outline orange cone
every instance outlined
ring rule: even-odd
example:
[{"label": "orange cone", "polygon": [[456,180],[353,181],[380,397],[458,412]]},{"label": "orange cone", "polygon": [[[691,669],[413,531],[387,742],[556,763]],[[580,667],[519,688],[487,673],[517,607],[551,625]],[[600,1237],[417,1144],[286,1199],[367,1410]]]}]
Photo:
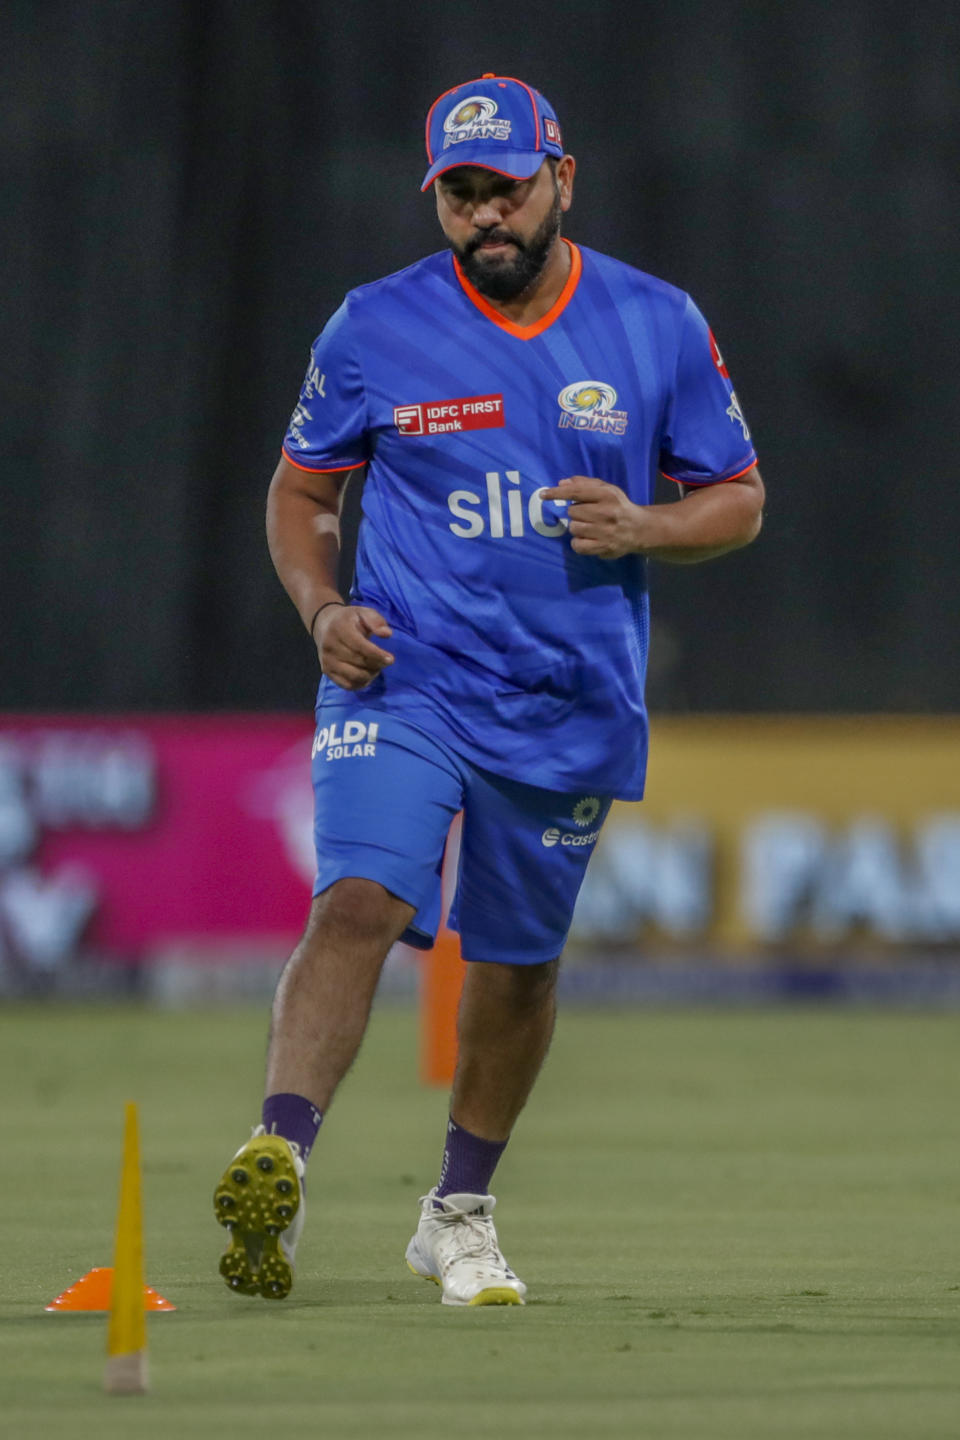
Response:
[{"label": "orange cone", "polygon": [[[45,1311],[59,1313],[105,1313],[110,1311],[114,1272],[112,1267],[96,1267],[83,1276],[45,1307]],[[145,1312],[159,1312],[172,1311],[177,1308],[151,1287],[143,1285],[143,1308]]]},{"label": "orange cone", "polygon": [[457,1056],[457,1014],[466,966],[461,957],[459,936],[444,927],[438,934],[434,948],[423,956],[421,974],[421,1080],[428,1085],[448,1086],[453,1080]]},{"label": "orange cone", "polygon": [[460,996],[467,967],[461,956],[459,935],[449,929],[445,923],[450,909],[458,871],[463,816],[459,815],[453,821],[447,840],[443,865],[443,897],[441,922],[433,948],[422,956],[420,992],[420,1073],[423,1083],[448,1087],[454,1078],[458,1049],[457,1020]]}]

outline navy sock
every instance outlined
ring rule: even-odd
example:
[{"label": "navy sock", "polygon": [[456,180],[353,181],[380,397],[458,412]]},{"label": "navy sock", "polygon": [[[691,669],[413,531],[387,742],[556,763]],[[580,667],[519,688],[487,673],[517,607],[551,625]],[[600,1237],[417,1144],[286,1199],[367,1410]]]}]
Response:
[{"label": "navy sock", "polygon": [[266,1097],[262,1110],[262,1123],[268,1133],[277,1134],[298,1145],[304,1162],[308,1159],[323,1118],[322,1113],[305,1097],[291,1093],[280,1093]]},{"label": "navy sock", "polygon": [[449,1118],[446,1140],[439,1182],[436,1193],[438,1198],[454,1193],[488,1194],[490,1180],[507,1143],[486,1140],[472,1134]]}]

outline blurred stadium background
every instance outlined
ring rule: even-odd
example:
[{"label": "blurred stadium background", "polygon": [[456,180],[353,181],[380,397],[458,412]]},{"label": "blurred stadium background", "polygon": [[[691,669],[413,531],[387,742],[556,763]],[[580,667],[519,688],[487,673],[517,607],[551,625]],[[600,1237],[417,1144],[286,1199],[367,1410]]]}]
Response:
[{"label": "blurred stadium background", "polygon": [[[956,1435],[958,1088],[960,969],[960,504],[957,497],[957,280],[960,273],[960,8],[876,0],[634,3],[296,4],[291,0],[9,0],[0,8],[2,484],[0,507],[0,1151],[7,1165],[0,1408],[18,1436],[131,1435],[131,1413],[98,1395],[102,1333],[39,1311],[60,1288],[109,1258],[123,1100],[142,1102],[148,1277],[179,1309],[150,1323],[156,1387],[136,1414],[137,1435],[263,1435],[282,1422],[345,1436],[523,1436],[891,1439]],[[265,493],[314,335],[346,291],[439,247],[430,198],[420,196],[422,118],[437,92],[486,69],[523,76],[551,97],[580,166],[569,234],[689,289],[712,321],[753,429],[770,500],[761,543],[718,564],[653,571],[652,774],[645,804],[617,807],[595,858],[566,956],[560,1028],[542,1083],[499,1172],[501,1238],[534,1297],[522,1315],[446,1313],[400,1272],[415,1196],[432,1181],[444,1100],[417,1079],[416,960],[398,952],[364,1054],[317,1147],[297,1291],[278,1313],[240,1306],[218,1281],[208,1187],[258,1109],[266,994],[305,916],[312,874],[308,765],[317,661],[271,569],[262,532]]]},{"label": "blurred stadium background", "polygon": [[445,5],[241,3],[11,3],[5,7],[3,172],[7,228],[2,332],[5,472],[0,548],[0,974],[5,993],[108,988],[120,972],[149,992],[202,991],[196,960],[216,961],[209,987],[249,984],[259,958],[275,964],[300,926],[311,872],[306,764],[316,660],[271,570],[263,538],[263,497],[312,338],[346,290],[439,246],[430,200],[419,195],[422,116],[437,91],[483,68],[522,73],[552,97],[581,166],[570,234],[690,289],[713,322],[753,428],[771,499],[763,541],[748,552],[699,569],[655,568],[650,801],[616,812],[593,867],[568,958],[568,986],[596,995],[873,994],[956,1000],[960,921],[960,568],[957,557],[955,281],[959,270],[957,8],[893,3],[673,5],[526,6],[486,4],[467,17]]}]

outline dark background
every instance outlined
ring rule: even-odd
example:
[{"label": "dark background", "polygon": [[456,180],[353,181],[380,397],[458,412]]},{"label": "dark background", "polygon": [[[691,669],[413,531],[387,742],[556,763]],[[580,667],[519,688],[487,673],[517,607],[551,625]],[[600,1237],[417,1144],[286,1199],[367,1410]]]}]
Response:
[{"label": "dark background", "polygon": [[567,234],[689,289],[712,322],[753,430],[770,499],[765,534],[753,549],[700,568],[655,568],[651,699],[660,709],[917,711],[960,708],[956,290],[960,277],[960,6],[863,0],[794,4],[675,0],[670,4],[305,4],[293,0],[5,1],[0,39],[3,227],[0,340],[4,378],[0,563],[0,708],[311,707],[317,667],[310,645],[270,566],[263,535],[263,499],[314,336],[345,291],[441,247],[430,198],[421,196],[423,115],[438,92],[487,70],[521,76],[550,96],[581,169]]}]

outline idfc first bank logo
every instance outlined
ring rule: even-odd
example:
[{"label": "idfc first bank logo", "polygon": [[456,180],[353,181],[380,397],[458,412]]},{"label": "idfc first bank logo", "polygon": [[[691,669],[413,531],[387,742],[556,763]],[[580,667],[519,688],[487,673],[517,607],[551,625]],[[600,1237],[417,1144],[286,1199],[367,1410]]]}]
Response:
[{"label": "idfc first bank logo", "polygon": [[394,407],[394,424],[400,436],[420,436],[487,428],[503,428],[505,423],[502,393],[454,398],[442,401],[407,404]]},{"label": "idfc first bank logo", "polygon": [[558,403],[561,409],[558,427],[602,432],[622,436],[627,428],[628,416],[626,411],[616,409],[617,391],[609,384],[593,380],[584,380],[567,385],[558,395]]},{"label": "idfc first bank logo", "polygon": [[444,149],[469,141],[493,139],[505,141],[509,138],[512,122],[503,118],[497,119],[498,107],[495,101],[485,96],[471,96],[455,105],[444,119]]}]

